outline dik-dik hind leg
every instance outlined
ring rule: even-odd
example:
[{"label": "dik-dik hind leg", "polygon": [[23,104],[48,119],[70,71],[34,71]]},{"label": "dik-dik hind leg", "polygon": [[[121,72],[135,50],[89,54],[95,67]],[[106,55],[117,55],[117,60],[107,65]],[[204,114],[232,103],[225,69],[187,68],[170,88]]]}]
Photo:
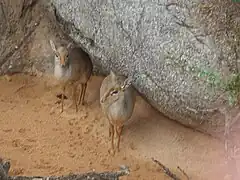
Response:
[{"label": "dik-dik hind leg", "polygon": [[112,136],[112,133],[114,133],[114,126],[113,128],[110,122],[109,123],[109,138],[113,137]]},{"label": "dik-dik hind leg", "polygon": [[109,138],[111,138],[112,130],[111,125],[109,125]]},{"label": "dik-dik hind leg", "polygon": [[87,86],[87,83],[82,83],[81,86],[81,90],[79,94],[79,98],[78,105],[84,105],[84,100]]},{"label": "dik-dik hind leg", "polygon": [[72,91],[73,103],[75,107],[76,111],[77,112],[78,112],[78,108],[77,97],[77,85],[75,84],[73,84],[73,93]]},{"label": "dik-dik hind leg", "polygon": [[81,98],[82,94],[83,88],[82,84],[80,84],[81,87],[80,88],[78,98],[77,104],[80,105]]},{"label": "dik-dik hind leg", "polygon": [[123,126],[117,126],[116,129],[117,137],[118,135],[117,147],[118,153],[120,151],[120,147],[119,149],[120,145],[120,141],[122,132]]},{"label": "dik-dik hind leg", "polygon": [[86,91],[87,87],[87,83],[83,84],[84,89],[83,87],[83,90],[82,101],[81,105],[84,105],[85,101],[84,103]]}]

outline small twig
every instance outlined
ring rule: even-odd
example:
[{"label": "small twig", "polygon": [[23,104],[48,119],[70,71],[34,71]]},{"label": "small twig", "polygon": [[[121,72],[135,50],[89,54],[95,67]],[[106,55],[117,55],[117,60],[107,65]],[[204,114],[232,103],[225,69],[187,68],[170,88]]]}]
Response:
[{"label": "small twig", "polygon": [[16,89],[14,92],[15,93],[19,92],[20,90],[26,87],[26,84],[23,84],[23,85]]},{"label": "small twig", "polygon": [[157,164],[163,169],[164,173],[174,180],[182,180],[175,175],[175,174],[170,171],[170,169],[165,166],[160,162],[159,161],[154,159],[153,157],[152,160],[152,161]]},{"label": "small twig", "polygon": [[189,176],[187,175],[185,171],[178,166],[177,165],[178,170],[188,179],[186,180],[190,180]]},{"label": "small twig", "polygon": [[15,90],[14,93],[16,93],[23,89],[23,88],[27,87],[31,87],[36,85],[36,83],[31,83],[33,84],[24,84]]},{"label": "small twig", "polygon": [[[187,107],[186,108],[186,109],[191,111],[196,114],[201,112],[202,114],[205,113],[212,113],[218,111],[218,108],[207,109],[197,110],[193,108]],[[199,128],[203,123],[205,121],[204,117],[200,122],[199,125],[198,125],[195,127],[193,128],[195,129]]]},{"label": "small twig", "polygon": [[[215,108],[198,109],[190,108],[191,107],[186,107],[186,109],[191,111],[196,114],[199,113],[212,113],[218,111],[221,113],[223,113],[221,111],[222,107],[220,106],[219,106]],[[224,94],[222,94],[216,99],[220,99],[224,97]]]},{"label": "small twig", "polygon": [[201,112],[204,113],[205,112],[212,113],[219,110],[219,108],[205,109],[199,110],[193,109],[195,108],[186,107],[186,109],[187,109],[197,114],[197,113]]}]

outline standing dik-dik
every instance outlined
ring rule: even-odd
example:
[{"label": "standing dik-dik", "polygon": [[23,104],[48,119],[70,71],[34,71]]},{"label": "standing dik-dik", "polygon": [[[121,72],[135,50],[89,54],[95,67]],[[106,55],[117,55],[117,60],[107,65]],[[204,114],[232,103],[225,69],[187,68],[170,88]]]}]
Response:
[{"label": "standing dik-dik", "polygon": [[111,71],[109,75],[103,80],[100,90],[100,103],[103,111],[109,122],[109,136],[111,139],[111,147],[114,155],[115,151],[114,144],[114,135],[116,131],[116,133],[118,138],[117,145],[117,150],[119,151],[120,140],[122,131],[124,124],[127,120],[129,120],[132,115],[135,103],[135,94],[129,80],[123,76],[116,75],[115,73]]},{"label": "standing dik-dik", "polygon": [[[66,87],[69,84],[73,85],[73,97],[72,95],[74,106],[75,104],[76,112],[78,111],[78,105],[83,105],[84,101],[85,94],[87,86],[87,83],[92,73],[92,71],[93,67],[92,62],[88,54],[83,50],[79,47],[75,47],[71,48],[72,43],[70,43],[66,46],[59,46],[57,49],[56,47],[52,40],[50,40],[50,44],[55,56],[54,76],[59,80],[60,80],[62,86],[61,107],[61,112],[63,112],[63,107],[64,95]],[[79,92],[79,96],[77,96],[77,88],[80,83],[81,85],[81,91]]]}]

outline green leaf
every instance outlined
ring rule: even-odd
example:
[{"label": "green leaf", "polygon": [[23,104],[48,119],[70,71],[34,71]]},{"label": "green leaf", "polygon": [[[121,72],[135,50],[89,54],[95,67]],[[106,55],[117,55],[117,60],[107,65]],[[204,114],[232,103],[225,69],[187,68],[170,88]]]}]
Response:
[{"label": "green leaf", "polygon": [[228,100],[230,105],[235,105],[238,99],[238,97],[240,93],[240,73],[235,74],[231,74],[228,78],[224,79],[219,72],[215,72],[214,70],[203,70],[199,69],[198,77],[203,78],[205,78],[204,79],[212,89],[213,91],[217,90],[214,88],[216,88],[227,93],[228,95]]},{"label": "green leaf", "polygon": [[206,72],[205,71],[201,71],[200,73],[199,71],[198,77],[205,77],[206,76]]},{"label": "green leaf", "polygon": [[229,92],[228,97],[229,104],[232,106],[236,104],[237,100],[237,97],[234,92]]}]

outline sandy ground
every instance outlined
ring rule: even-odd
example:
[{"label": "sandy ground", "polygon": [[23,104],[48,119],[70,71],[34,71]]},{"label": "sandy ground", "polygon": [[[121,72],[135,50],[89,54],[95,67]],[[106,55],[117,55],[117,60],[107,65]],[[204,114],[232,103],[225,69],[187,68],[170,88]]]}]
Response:
[{"label": "sandy ground", "polygon": [[[129,176],[121,179],[137,180],[160,179],[169,179],[161,170],[158,166],[151,161],[151,157],[156,158],[177,174],[182,177],[181,173],[176,169],[178,165],[194,180],[202,179],[207,180],[222,179],[224,174],[223,147],[221,143],[210,137],[181,126],[158,113],[139,96],[138,96],[133,116],[123,132],[122,140],[120,150],[114,157],[107,153],[110,143],[108,136],[108,124],[106,119],[101,111],[99,103],[99,89],[103,77],[92,77],[88,87],[86,97],[87,105],[81,108],[77,114],[73,108],[66,109],[61,115],[59,105],[54,104],[59,87],[54,85],[49,79],[45,79],[38,77],[32,77],[24,75],[17,75],[12,77],[11,83],[1,76],[0,83],[1,92],[0,97],[0,156],[11,160],[12,166],[10,173],[12,175],[58,175],[91,171],[118,170],[119,165],[126,165],[130,167],[131,172]],[[67,100],[65,108],[72,101]],[[20,88],[25,83],[29,84],[26,87]]]}]

